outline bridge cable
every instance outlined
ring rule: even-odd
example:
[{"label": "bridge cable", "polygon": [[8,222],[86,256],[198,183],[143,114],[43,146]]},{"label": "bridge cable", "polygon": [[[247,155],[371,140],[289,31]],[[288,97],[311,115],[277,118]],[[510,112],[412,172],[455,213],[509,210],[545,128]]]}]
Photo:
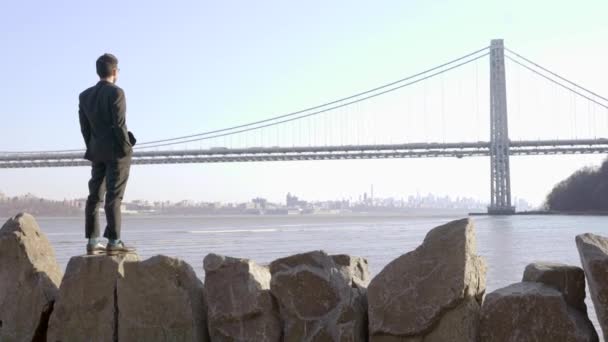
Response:
[{"label": "bridge cable", "polygon": [[379,86],[369,90],[336,100],[293,112],[258,121],[226,128],[190,135],[183,136],[140,143],[139,145],[145,145],[184,139],[224,132],[264,123],[304,113],[310,111],[325,107],[341,102],[372,93],[412,79],[429,73],[460,61],[480,53],[488,49],[490,47],[485,47],[458,58],[410,76]]},{"label": "bridge cable", "polygon": [[504,57],[519,65],[546,79],[560,86],[561,87],[566,89],[604,108],[608,109],[608,105],[600,103],[594,99],[590,98],[590,97],[579,92],[574,89],[555,80],[533,69],[514,59],[507,55]]},{"label": "bridge cable", "polygon": [[331,107],[296,117],[270,123],[254,127],[244,129],[236,131],[209,136],[205,136],[200,138],[185,140],[174,142],[138,147],[141,149],[168,146],[180,144],[195,141],[204,140],[231,135],[242,133],[254,130],[273,126],[305,118],[310,117],[344,107],[386,94],[397,90],[420,82],[467,64],[489,55],[489,52],[474,58],[437,72],[416,80],[370,95]]},{"label": "bridge cable", "polygon": [[513,51],[505,47],[504,49],[509,52],[521,59],[550,74],[574,86],[587,92],[588,93],[593,95],[603,100],[608,102],[608,98],[606,98],[590,90],[583,87],[578,84],[567,79],[551,71],[532,61]]}]

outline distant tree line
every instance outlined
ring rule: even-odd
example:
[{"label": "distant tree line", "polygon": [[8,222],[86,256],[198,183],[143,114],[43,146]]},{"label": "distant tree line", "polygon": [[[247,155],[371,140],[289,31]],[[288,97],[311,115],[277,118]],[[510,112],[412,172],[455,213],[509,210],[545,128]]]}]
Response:
[{"label": "distant tree line", "polygon": [[587,167],[577,171],[566,179],[557,184],[548,195],[546,199],[545,208],[552,211],[608,211],[608,159],[602,163],[601,167]]},{"label": "distant tree line", "polygon": [[0,196],[0,217],[10,217],[20,212],[27,212],[34,215],[41,216],[76,216],[82,214],[82,210],[76,203],[69,201],[58,201],[39,198],[32,195],[25,195],[27,196],[13,197]]}]

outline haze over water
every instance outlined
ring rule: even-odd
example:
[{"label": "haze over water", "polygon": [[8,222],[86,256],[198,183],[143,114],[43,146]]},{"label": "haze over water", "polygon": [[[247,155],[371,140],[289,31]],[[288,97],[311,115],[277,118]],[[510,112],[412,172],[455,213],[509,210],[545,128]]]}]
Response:
[{"label": "haze over water", "polygon": [[[159,253],[183,259],[194,268],[200,278],[204,278],[202,263],[204,256],[210,253],[252,259],[261,264],[266,264],[278,258],[298,253],[321,249],[331,254],[348,254],[362,256],[368,259],[372,277],[393,259],[416,248],[422,241],[428,230],[451,220],[465,217],[466,213],[427,212],[403,215],[259,216],[123,216],[123,239],[128,243],[135,245],[142,260]],[[580,266],[580,261],[574,240],[576,235],[588,232],[607,236],[608,217],[594,216],[506,216],[502,217],[475,217],[478,254],[484,257],[488,265],[487,280],[487,293],[521,280],[525,266],[533,261],[548,261]],[[37,217],[38,223],[53,245],[60,265],[64,270],[71,256],[84,254],[83,218],[51,218]],[[599,332],[599,326],[587,291],[589,315]]]}]

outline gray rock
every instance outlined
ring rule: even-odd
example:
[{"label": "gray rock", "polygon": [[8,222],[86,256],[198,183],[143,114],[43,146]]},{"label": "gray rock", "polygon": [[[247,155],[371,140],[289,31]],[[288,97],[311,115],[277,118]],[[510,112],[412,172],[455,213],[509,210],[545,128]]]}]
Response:
[{"label": "gray rock", "polygon": [[390,263],[372,280],[368,288],[369,331],[371,341],[399,341],[403,340],[422,341],[441,340],[441,336],[450,336],[450,341],[471,341],[476,335],[478,326],[476,318],[478,314],[481,299],[485,291],[485,279],[486,267],[484,262],[476,253],[475,235],[472,220],[463,219],[440,226],[429,231],[422,244],[415,250],[401,256]]},{"label": "gray rock", "polygon": [[138,260],[137,255],[133,254],[128,255],[112,256],[101,255],[91,256],[76,256],[71,258],[68,264],[59,290],[59,294],[49,324],[48,341],[74,342],[87,341],[92,342],[113,341],[117,336],[116,327],[118,323],[116,307],[116,280],[123,275],[123,264],[125,260]]},{"label": "gray rock", "polygon": [[456,307],[445,312],[438,324],[435,328],[421,339],[421,341],[428,342],[461,341],[477,341],[479,328],[480,305],[477,299],[469,297],[462,302]]},{"label": "gray rock", "polygon": [[46,339],[46,328],[58,290],[62,275],[55,258],[54,250],[33,217],[29,214],[21,213],[8,220],[0,230],[0,342],[42,340]]},{"label": "gray rock", "polygon": [[260,266],[249,260],[226,257],[215,254],[209,254],[204,258],[205,281],[205,290],[208,300],[208,316],[210,337],[214,342],[229,341],[271,342],[281,340],[281,326],[278,313],[278,307],[270,292],[270,273],[268,267]]},{"label": "gray rock", "polygon": [[332,258],[336,264],[348,278],[352,280],[352,283],[362,288],[367,288],[371,279],[369,273],[368,262],[365,258],[343,254],[338,255],[331,255]]},{"label": "gray rock", "polygon": [[608,340],[608,238],[588,233],[576,236],[576,243],[583,268],[586,275],[590,293],[599,323],[602,329],[604,338]]},{"label": "gray rock", "polygon": [[[332,257],[321,251],[317,251],[296,255],[276,260],[270,264],[271,280],[271,292],[279,303],[281,319],[283,324],[283,341],[367,341],[365,288],[359,286],[355,283],[361,283],[362,274],[368,274],[366,269],[361,273],[348,271],[351,267],[350,261],[337,264],[334,259],[347,260],[343,257]],[[368,263],[358,262],[359,267],[363,267]]]},{"label": "gray rock", "polygon": [[529,282],[523,282],[514,284],[490,293],[485,297],[481,312],[480,333],[480,341],[507,342],[533,341],[538,342],[553,342],[598,341],[598,337],[593,326],[583,314],[567,304],[562,293],[553,288],[541,283]]},{"label": "gray rock", "polygon": [[127,261],[123,262],[124,276],[117,279],[118,337],[118,341],[208,341],[202,282],[197,277],[191,266],[182,260],[159,255],[141,262],[137,261]]},{"label": "gray rock", "polygon": [[585,289],[585,275],[583,270],[579,267],[555,263],[541,262],[536,262],[528,265],[525,269],[522,281],[537,282],[542,283],[555,289],[562,293],[567,303],[576,309],[586,314],[587,308],[584,301],[586,296]]}]

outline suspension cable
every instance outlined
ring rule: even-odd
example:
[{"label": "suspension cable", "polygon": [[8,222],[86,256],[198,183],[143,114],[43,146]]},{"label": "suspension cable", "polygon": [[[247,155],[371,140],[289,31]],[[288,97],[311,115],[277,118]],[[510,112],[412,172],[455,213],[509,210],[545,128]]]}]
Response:
[{"label": "suspension cable", "polygon": [[505,50],[513,54],[519,58],[533,65],[554,76],[574,86],[587,92],[588,93],[593,95],[603,100],[608,102],[608,99],[590,90],[583,87],[578,84],[571,81],[551,71],[532,61],[513,51],[505,47]]},{"label": "suspension cable", "polygon": [[588,96],[581,93],[545,75],[533,69],[514,59],[507,55],[504,57],[506,58],[513,62],[546,79],[558,85],[563,88],[568,90],[604,108],[608,109],[608,105],[603,104],[593,99]]},{"label": "suspension cable", "polygon": [[353,95],[304,109],[270,118],[249,123],[211,131],[195,134],[183,136],[140,143],[139,145],[146,145],[172,141],[185,139],[219,133],[242,128],[256,125],[300,114],[332,105],[341,102],[372,93],[412,79],[429,73],[436,70],[455,63],[480,53],[488,49],[490,47],[484,47],[461,57],[442,64],[432,68],[404,78]]},{"label": "suspension cable", "polygon": [[344,107],[386,94],[397,90],[420,82],[431,78],[472,62],[489,55],[489,52],[474,58],[426,76],[424,77],[386,90],[354,100],[327,108],[295,117],[258,126],[235,131],[197,138],[174,142],[164,143],[148,146],[134,147],[140,149],[167,146],[180,144],[194,141],[205,140],[224,136],[237,134],[259,129],[273,126],[313,116]]}]

